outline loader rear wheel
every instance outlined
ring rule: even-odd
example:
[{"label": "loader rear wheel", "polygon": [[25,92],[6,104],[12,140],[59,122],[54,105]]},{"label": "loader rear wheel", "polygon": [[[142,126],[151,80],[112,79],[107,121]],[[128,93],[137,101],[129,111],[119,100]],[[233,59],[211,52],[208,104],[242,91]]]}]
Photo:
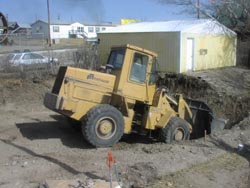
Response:
[{"label": "loader rear wheel", "polygon": [[184,120],[178,117],[174,117],[172,118],[171,118],[166,127],[161,129],[159,133],[159,136],[160,140],[166,143],[179,142],[179,141],[188,140],[190,136],[189,124]]},{"label": "loader rear wheel", "polygon": [[111,146],[120,140],[123,134],[124,130],[124,120],[122,115],[120,111],[119,111],[115,108],[114,107],[107,104],[103,104],[105,105],[99,105],[90,110],[87,114],[82,124],[82,132],[85,139],[92,145],[96,147],[107,147]]}]

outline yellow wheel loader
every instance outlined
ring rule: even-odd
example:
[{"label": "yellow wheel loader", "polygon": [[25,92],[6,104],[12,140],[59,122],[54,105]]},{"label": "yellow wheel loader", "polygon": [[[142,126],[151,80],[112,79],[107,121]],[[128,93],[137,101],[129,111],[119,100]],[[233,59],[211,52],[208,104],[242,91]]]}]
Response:
[{"label": "yellow wheel loader", "polygon": [[75,125],[81,124],[82,133],[85,139],[91,144],[96,147],[106,147],[111,146],[120,140],[123,135],[131,133],[131,131],[141,129],[157,133],[160,140],[164,142],[169,143],[176,141],[188,140],[190,136],[195,137],[202,136],[205,130],[209,135],[213,117],[211,109],[204,102],[189,99],[177,94],[173,97],[168,94],[168,89],[163,87],[157,87],[156,81],[156,66],[157,54],[153,52],[128,44],[127,45],[112,47],[110,54],[109,59],[103,72],[94,71],[71,67],[60,67],[58,74],[51,92],[46,94],[44,100],[44,105],[48,108],[65,116]]}]

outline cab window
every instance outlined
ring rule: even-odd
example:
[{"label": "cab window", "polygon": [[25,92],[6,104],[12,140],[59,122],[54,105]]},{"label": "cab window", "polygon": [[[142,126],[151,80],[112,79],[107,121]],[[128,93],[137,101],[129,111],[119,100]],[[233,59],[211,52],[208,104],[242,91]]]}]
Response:
[{"label": "cab window", "polygon": [[108,64],[113,66],[113,69],[121,69],[121,68],[123,64],[125,52],[125,49],[119,49],[115,50],[112,50],[110,55],[109,57]]},{"label": "cab window", "polygon": [[130,80],[139,83],[145,83],[146,79],[146,75],[148,62],[148,56],[139,53],[135,53],[134,55],[132,64],[130,74]]}]

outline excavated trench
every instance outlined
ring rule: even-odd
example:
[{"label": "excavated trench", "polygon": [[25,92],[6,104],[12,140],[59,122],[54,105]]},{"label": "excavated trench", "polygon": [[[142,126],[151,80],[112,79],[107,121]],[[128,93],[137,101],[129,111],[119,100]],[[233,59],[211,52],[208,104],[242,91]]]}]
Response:
[{"label": "excavated trench", "polygon": [[[226,128],[230,128],[245,118],[249,116],[250,108],[250,89],[249,85],[250,81],[250,71],[246,72],[243,71],[247,78],[242,80],[233,77],[236,76],[229,75],[232,77],[222,84],[222,79],[220,78],[225,76],[224,72],[228,70],[218,70],[218,71],[217,77],[213,75],[212,79],[208,77],[209,73],[205,72],[205,77],[203,73],[201,73],[190,75],[167,73],[164,78],[160,80],[159,84],[168,87],[171,93],[180,93],[187,97],[194,99],[203,101],[209,105],[213,112],[216,117],[225,119],[227,121]],[[238,72],[235,74],[235,75],[239,75]]]},{"label": "excavated trench", "polygon": [[[226,68],[193,73],[189,74],[183,74],[167,73],[164,78],[160,79],[159,84],[160,86],[164,86],[168,88],[170,93],[179,93],[184,95],[184,97],[188,97],[196,100],[200,100],[208,104],[208,106],[212,109],[215,116],[227,120],[226,128],[231,128],[231,127],[250,115],[250,69],[244,69],[233,67],[229,67],[231,68]],[[13,79],[22,80],[21,76],[16,73],[10,74],[4,73],[6,74],[1,73],[1,78],[2,82],[10,77]],[[35,83],[37,76],[33,77],[29,73],[29,78],[26,78],[22,85],[26,85],[32,81]],[[10,91],[9,97],[12,96],[10,85],[6,86],[1,92],[4,97],[4,91]],[[45,78],[52,77],[51,75],[46,73],[41,77]],[[19,87],[14,86],[13,90],[17,90]],[[33,90],[32,87],[27,90]],[[7,78],[2,76],[7,75]],[[40,84],[35,84],[36,86]]]}]

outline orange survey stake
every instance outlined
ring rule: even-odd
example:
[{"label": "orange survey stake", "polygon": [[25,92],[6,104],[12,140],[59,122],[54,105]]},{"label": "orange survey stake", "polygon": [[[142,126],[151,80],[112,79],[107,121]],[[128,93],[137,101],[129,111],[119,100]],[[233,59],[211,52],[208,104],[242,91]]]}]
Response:
[{"label": "orange survey stake", "polygon": [[111,151],[109,152],[108,153],[106,161],[107,166],[111,169],[113,164],[116,162],[115,158],[112,153]]}]

